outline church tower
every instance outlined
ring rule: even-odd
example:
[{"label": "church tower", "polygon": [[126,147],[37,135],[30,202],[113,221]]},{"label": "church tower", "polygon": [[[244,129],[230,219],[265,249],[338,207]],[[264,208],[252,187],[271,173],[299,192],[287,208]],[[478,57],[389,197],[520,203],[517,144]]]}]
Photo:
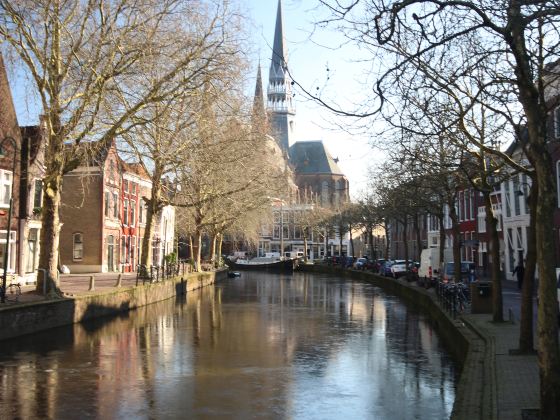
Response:
[{"label": "church tower", "polygon": [[284,41],[281,0],[279,0],[278,5],[273,48],[269,74],[269,79],[267,93],[267,110],[270,116],[271,128],[271,135],[276,139],[283,150],[288,154],[292,136],[293,138],[295,110],[293,103],[292,86],[292,81],[289,76],[287,64],[287,52]]}]

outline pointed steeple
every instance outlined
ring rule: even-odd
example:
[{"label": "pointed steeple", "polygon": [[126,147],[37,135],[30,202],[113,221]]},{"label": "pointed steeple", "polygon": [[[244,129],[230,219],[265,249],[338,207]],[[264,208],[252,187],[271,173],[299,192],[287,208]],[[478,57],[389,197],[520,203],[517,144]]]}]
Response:
[{"label": "pointed steeple", "polygon": [[271,134],[286,153],[288,153],[290,145],[290,140],[293,135],[295,110],[293,105],[292,82],[288,70],[288,57],[284,39],[282,11],[282,5],[281,0],[279,0],[277,14],[272,55],[269,73],[269,80],[267,92],[267,110],[270,114],[272,122],[271,127],[272,131]]},{"label": "pointed steeple", "polygon": [[260,59],[258,67],[256,82],[254,98],[253,105],[253,115],[257,116],[261,116],[266,115],[264,102],[262,82],[261,69]]},{"label": "pointed steeple", "polygon": [[278,0],[278,6],[276,20],[275,33],[274,37],[272,57],[271,62],[271,73],[275,72],[273,73],[281,78],[287,65],[287,54],[286,49],[284,43],[283,20],[282,15],[282,9],[281,0]]}]

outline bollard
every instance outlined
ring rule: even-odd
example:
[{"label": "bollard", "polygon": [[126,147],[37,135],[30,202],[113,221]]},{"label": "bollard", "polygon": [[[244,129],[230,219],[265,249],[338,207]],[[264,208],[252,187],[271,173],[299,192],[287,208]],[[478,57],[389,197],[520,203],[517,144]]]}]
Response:
[{"label": "bollard", "polygon": [[89,287],[88,291],[94,291],[95,289],[95,280],[93,275],[91,276],[90,277]]},{"label": "bollard", "polygon": [[120,272],[118,275],[117,282],[115,286],[116,288],[117,286],[117,288],[122,286],[122,275]]}]

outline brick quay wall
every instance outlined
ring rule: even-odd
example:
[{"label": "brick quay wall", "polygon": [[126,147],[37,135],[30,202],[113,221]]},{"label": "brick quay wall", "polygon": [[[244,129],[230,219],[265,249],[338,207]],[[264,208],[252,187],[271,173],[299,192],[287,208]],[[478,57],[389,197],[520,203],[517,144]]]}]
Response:
[{"label": "brick quay wall", "polygon": [[227,269],[214,272],[191,273],[182,277],[177,277],[158,282],[141,284],[134,286],[113,288],[55,299],[26,302],[0,308],[0,341],[53,328],[72,324],[96,318],[117,314],[171,298],[199,288],[207,286],[227,277]]}]

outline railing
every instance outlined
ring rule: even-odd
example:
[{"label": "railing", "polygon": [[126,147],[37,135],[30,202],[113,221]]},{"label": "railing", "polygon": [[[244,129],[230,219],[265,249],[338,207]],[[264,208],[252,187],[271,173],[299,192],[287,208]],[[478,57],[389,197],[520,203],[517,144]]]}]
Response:
[{"label": "railing", "polygon": [[141,280],[143,285],[147,281],[151,283],[162,281],[173,277],[180,276],[190,273],[192,270],[192,266],[186,261],[180,261],[176,263],[164,263],[161,265],[153,265],[147,266],[141,264],[137,265],[136,274],[136,284],[137,286]]}]

